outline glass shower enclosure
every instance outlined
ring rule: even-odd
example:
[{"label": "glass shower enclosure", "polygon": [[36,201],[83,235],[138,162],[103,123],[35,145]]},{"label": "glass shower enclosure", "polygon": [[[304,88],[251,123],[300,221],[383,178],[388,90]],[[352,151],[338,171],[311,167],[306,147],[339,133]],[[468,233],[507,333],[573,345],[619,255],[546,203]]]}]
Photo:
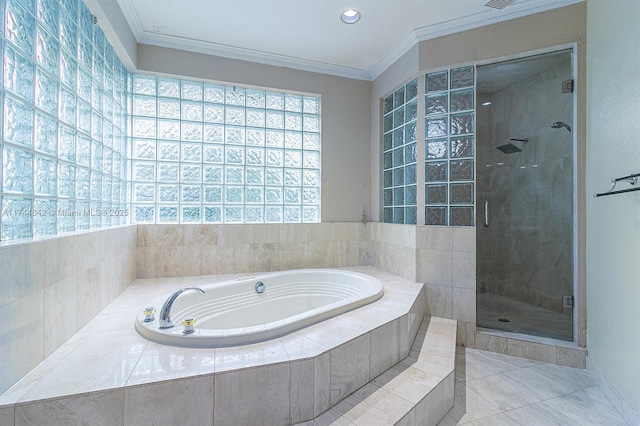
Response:
[{"label": "glass shower enclosure", "polygon": [[477,241],[477,327],[569,341],[573,341],[573,329],[574,237],[574,146],[572,133],[573,115],[573,71],[571,50],[567,50],[477,67],[477,190],[476,219]]}]

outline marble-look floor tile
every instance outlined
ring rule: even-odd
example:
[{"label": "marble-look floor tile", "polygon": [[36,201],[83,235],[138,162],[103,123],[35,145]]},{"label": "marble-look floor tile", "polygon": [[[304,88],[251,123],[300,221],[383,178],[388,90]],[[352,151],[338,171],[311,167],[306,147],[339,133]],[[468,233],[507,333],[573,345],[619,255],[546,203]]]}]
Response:
[{"label": "marble-look floor tile", "polygon": [[[465,426],[517,426],[512,419],[506,416],[505,414],[500,413],[495,415],[475,420],[465,424]],[[528,426],[532,426],[530,423]]]},{"label": "marble-look floor tile", "polygon": [[585,369],[579,369],[551,364],[543,363],[532,367],[530,369],[554,380],[561,382],[570,388],[572,392],[585,389],[596,386],[596,384]]},{"label": "marble-look floor tile", "polygon": [[541,374],[529,367],[515,370],[503,373],[500,376],[504,381],[517,387],[541,401],[570,393],[575,390],[570,385],[560,380],[554,379]]},{"label": "marble-look floor tile", "polygon": [[532,395],[521,388],[517,385],[509,382],[501,375],[494,375],[479,379],[467,380],[466,383],[468,387],[497,408],[501,411],[506,411],[541,401],[540,399]]},{"label": "marble-look floor tile", "polygon": [[494,415],[501,411],[481,397],[475,392],[469,388],[463,383],[460,382],[455,384],[454,405],[448,415],[452,420],[461,424],[478,419]]},{"label": "marble-look floor tile", "polygon": [[545,401],[544,403],[568,417],[578,422],[582,425],[602,425],[613,426],[617,425],[624,426],[626,423],[598,387],[594,387],[588,389],[561,396]]},{"label": "marble-look floor tile", "polygon": [[575,421],[554,409],[544,403],[537,403],[514,410],[509,411],[504,414],[518,424],[523,426],[535,424],[541,426],[581,426],[582,424]]}]

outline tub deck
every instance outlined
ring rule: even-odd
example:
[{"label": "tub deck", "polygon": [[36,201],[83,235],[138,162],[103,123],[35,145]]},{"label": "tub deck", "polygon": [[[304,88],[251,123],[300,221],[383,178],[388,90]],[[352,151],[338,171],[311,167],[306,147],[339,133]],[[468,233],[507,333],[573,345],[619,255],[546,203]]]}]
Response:
[{"label": "tub deck", "polygon": [[[313,419],[335,406],[357,390],[408,356],[425,313],[424,286],[370,267],[343,268],[377,277],[383,284],[385,293],[378,301],[279,338],[245,346],[209,349],[170,347],[149,342],[134,330],[134,320],[140,308],[156,295],[168,293],[178,288],[237,278],[243,274],[137,280],[81,330],[0,397],[0,420],[14,418],[15,425],[54,419],[58,416],[104,425],[149,423],[215,424],[251,424],[293,424]],[[442,326],[453,329],[453,348],[455,344],[455,320]]]}]

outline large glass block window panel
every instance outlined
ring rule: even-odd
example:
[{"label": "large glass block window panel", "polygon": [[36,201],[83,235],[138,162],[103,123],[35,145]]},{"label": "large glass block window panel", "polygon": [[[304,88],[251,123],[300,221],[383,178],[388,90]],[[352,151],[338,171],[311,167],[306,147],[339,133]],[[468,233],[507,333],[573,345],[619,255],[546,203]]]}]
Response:
[{"label": "large glass block window panel", "polygon": [[425,82],[425,225],[473,226],[474,192],[475,111],[474,98],[475,70],[473,66],[468,66],[426,74]]},{"label": "large glass block window panel", "polygon": [[417,120],[417,79],[416,79],[399,88],[395,92],[384,99],[383,114],[383,219],[387,223],[410,224],[417,224],[417,140],[416,136]]},{"label": "large glass block window panel", "polygon": [[4,25],[1,31],[2,72],[0,98],[2,121],[0,148],[0,194],[2,209],[0,220],[0,240],[8,240],[127,223],[127,187],[126,180],[127,144],[126,91],[127,73],[86,5],[80,0],[28,0],[1,0],[0,5]]},{"label": "large glass block window panel", "polygon": [[318,97],[168,78],[134,74],[131,79],[132,158],[130,167],[133,221],[139,223],[311,223],[320,221],[320,168],[321,158],[320,119],[320,101]]}]

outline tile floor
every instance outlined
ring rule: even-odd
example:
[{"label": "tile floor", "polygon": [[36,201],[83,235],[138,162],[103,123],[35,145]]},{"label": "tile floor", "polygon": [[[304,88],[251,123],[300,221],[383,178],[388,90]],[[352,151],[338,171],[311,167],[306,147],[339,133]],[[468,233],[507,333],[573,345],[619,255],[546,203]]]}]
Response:
[{"label": "tile floor", "polygon": [[[495,294],[487,293],[478,293],[477,298],[477,326],[497,330],[501,330],[560,340],[572,341],[573,326],[572,315],[555,312]],[[504,322],[500,320],[507,320],[510,322]]]},{"label": "tile floor", "polygon": [[596,384],[591,379],[586,371],[473,349],[458,347],[456,357],[455,405],[438,426],[462,425],[479,426],[525,425],[530,426],[561,425],[582,426],[591,425],[622,426],[627,425],[623,419]]}]

